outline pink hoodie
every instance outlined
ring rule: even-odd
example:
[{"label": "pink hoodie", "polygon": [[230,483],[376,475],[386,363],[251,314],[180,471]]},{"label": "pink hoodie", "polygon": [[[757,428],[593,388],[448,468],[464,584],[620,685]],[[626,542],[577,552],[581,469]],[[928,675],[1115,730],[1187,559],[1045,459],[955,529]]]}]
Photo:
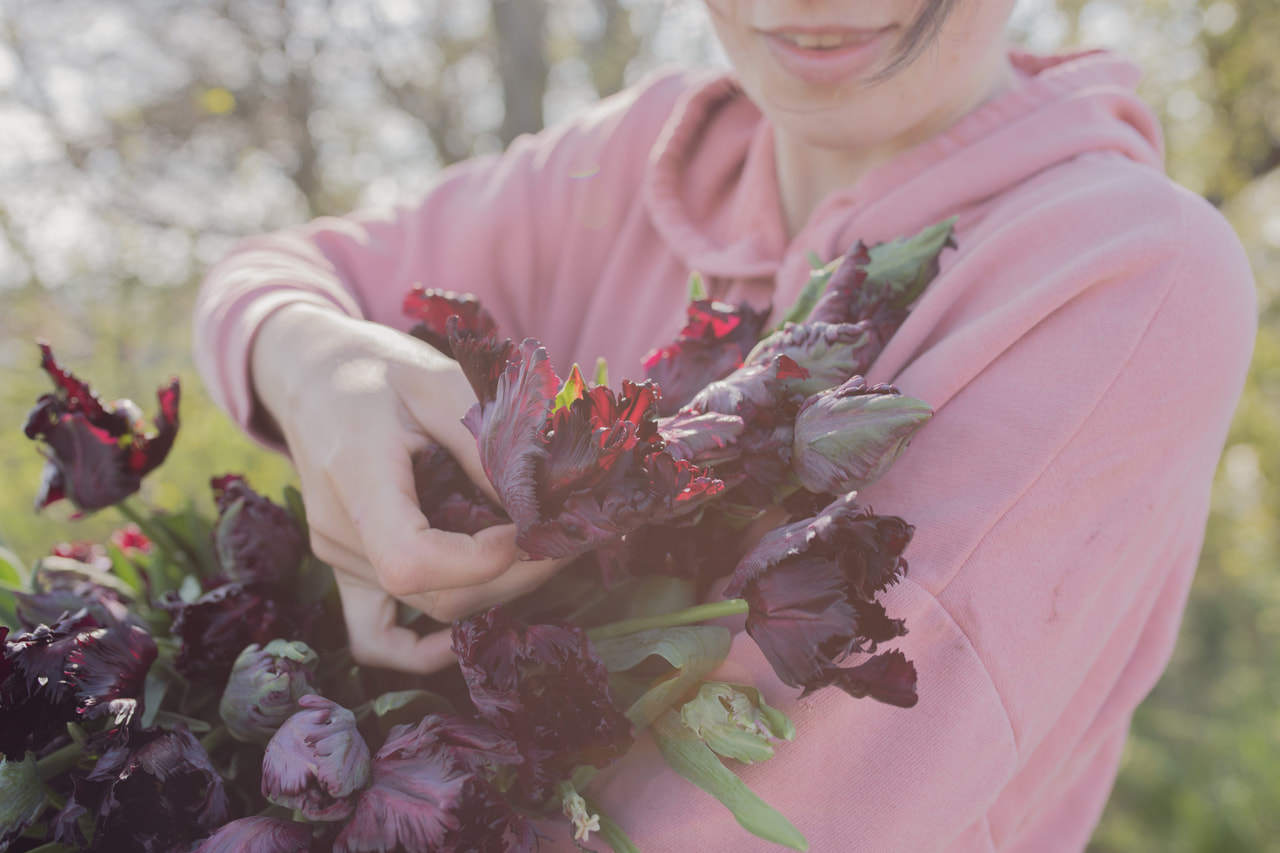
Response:
[{"label": "pink hoodie", "polygon": [[[504,156],[454,166],[420,205],[384,218],[333,219],[247,242],[210,274],[196,316],[198,362],[213,392],[242,425],[251,417],[245,358],[256,327],[278,306],[301,299],[406,329],[400,301],[413,283],[478,293],[510,336],[536,335],[561,371],[606,356],[615,378],[637,375],[644,352],[671,338],[683,322],[687,274],[698,269],[721,300],[788,306],[807,275],[806,251],[832,259],[854,240],[887,241],[958,213],[955,250],[867,377],[928,401],[937,411],[889,475],[861,494],[864,503],[915,524],[908,576],[884,597],[891,616],[905,619],[910,633],[897,644],[918,667],[920,703],[907,711],[825,689],[802,702],[776,678],[749,636],[738,634],[721,676],[755,684],[794,719],[799,736],[767,763],[737,769],[755,791],[793,821],[816,851],[1079,851],[1085,846],[1112,786],[1133,710],[1157,680],[1170,655],[1202,541],[1211,480],[1249,362],[1256,320],[1252,275],[1235,235],[1214,208],[1164,177],[1157,122],[1133,92],[1137,69],[1105,52],[1053,58],[1014,54],[1022,85],[827,199],[793,240],[784,233],[774,172],[771,126],[726,76],[707,73],[663,76],[602,103],[571,123],[516,142]],[[646,736],[627,759],[600,775],[589,791],[644,851],[772,849],[737,826],[726,809],[667,769]],[[545,827],[559,847],[572,850],[563,824]]]}]

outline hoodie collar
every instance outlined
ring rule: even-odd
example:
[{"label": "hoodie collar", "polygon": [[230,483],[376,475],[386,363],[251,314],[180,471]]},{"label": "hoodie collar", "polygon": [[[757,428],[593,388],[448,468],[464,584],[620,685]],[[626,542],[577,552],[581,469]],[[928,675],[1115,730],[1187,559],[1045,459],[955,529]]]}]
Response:
[{"label": "hoodie collar", "polygon": [[[857,237],[874,242],[911,232],[997,194],[1047,168],[1087,152],[1114,151],[1144,165],[1159,169],[1164,159],[1160,131],[1152,112],[1133,91],[1141,74],[1134,64],[1104,50],[1044,57],[1013,50],[1010,55],[1022,83],[965,116],[941,134],[902,153],[863,176],[857,183],[829,194],[791,244],[830,256],[842,246],[813,245],[814,229],[835,235],[842,245]],[[672,251],[690,268],[718,278],[774,277],[789,248],[776,179],[772,125],[746,97],[731,72],[702,72],[677,104],[651,152],[642,190],[653,224]],[[844,228],[830,228],[832,216],[852,220],[854,211],[877,210],[875,233],[843,234]]]}]

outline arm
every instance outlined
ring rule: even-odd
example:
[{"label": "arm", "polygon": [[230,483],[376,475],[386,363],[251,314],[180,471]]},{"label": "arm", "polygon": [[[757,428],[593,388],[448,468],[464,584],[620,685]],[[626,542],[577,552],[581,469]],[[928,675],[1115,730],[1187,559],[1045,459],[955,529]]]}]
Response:
[{"label": "arm", "polygon": [[[197,305],[195,335],[197,362],[217,401],[259,440],[289,453],[298,471],[316,554],[335,567],[354,655],[362,662],[418,671],[435,670],[452,662],[447,630],[421,638],[396,625],[396,596],[443,622],[531,590],[557,570],[557,562],[519,562],[511,526],[493,528],[472,537],[432,530],[416,504],[410,459],[430,441],[448,449],[482,488],[488,489],[474,441],[460,421],[474,398],[457,365],[398,330],[410,325],[399,308],[413,284],[475,292],[510,336],[540,327],[548,290],[591,282],[591,251],[606,252],[609,240],[561,249],[564,223],[580,220],[591,200],[589,188],[573,177],[594,163],[618,197],[627,197],[619,182],[635,181],[664,111],[681,89],[678,78],[666,78],[641,91],[610,100],[573,125],[517,141],[504,156],[466,163],[449,170],[421,203],[388,215],[319,220],[308,226],[247,241],[208,274]],[[573,251],[578,277],[567,284],[558,273],[559,252]]]}]

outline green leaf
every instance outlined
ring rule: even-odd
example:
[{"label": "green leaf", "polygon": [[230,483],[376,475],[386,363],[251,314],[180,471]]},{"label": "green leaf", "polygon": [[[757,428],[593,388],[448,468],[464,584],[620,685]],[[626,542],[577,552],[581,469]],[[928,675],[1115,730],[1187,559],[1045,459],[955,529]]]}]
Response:
[{"label": "green leaf", "polygon": [[409,690],[386,692],[373,699],[372,708],[374,715],[381,717],[394,710],[405,707],[417,699],[427,697],[439,697],[430,691],[413,689]]},{"label": "green leaf", "polygon": [[896,308],[910,305],[938,273],[938,256],[945,247],[955,247],[952,237],[956,216],[934,225],[927,227],[916,235],[879,244],[869,249],[870,260],[867,265],[868,283],[887,287],[892,295],[891,302]]},{"label": "green leaf", "polygon": [[144,690],[144,708],[140,723],[141,728],[150,728],[154,723],[161,709],[164,698],[171,685],[171,681],[163,675],[163,670],[157,673],[157,668],[151,667],[146,676]]},{"label": "green leaf", "polygon": [[0,545],[0,582],[11,586],[16,589],[27,589],[30,581],[30,571],[14,552]]},{"label": "green leaf", "polygon": [[621,672],[633,668],[651,656],[658,656],[669,662],[678,672],[659,682],[633,703],[626,713],[639,730],[646,728],[677,701],[708,673],[720,665],[728,654],[731,638],[729,630],[720,626],[699,625],[651,630],[598,641],[593,644],[610,672]]},{"label": "green leaf", "polygon": [[210,577],[221,573],[221,567],[216,554],[213,549],[213,524],[198,510],[193,502],[188,502],[182,517],[185,536],[185,544],[197,562],[203,576]]},{"label": "green leaf", "polygon": [[587,805],[588,810],[599,817],[600,828],[598,834],[611,848],[616,853],[640,853],[639,848],[633,843],[622,829],[600,808],[599,804],[590,797],[584,794],[583,798]]},{"label": "green leaf", "polygon": [[130,588],[132,595],[136,597],[145,593],[146,587],[141,572],[131,559],[126,556],[120,548],[113,543],[108,543],[107,552],[112,564],[112,573]]},{"label": "green leaf", "polygon": [[283,499],[285,507],[295,522],[301,528],[304,539],[309,541],[309,526],[306,513],[305,505],[299,490],[292,485],[287,485],[283,491]]},{"label": "green leaf", "polygon": [[808,280],[793,304],[780,321],[771,331],[782,329],[787,323],[801,323],[805,321],[826,289],[834,270],[833,266],[819,266],[811,271]]},{"label": "green leaf", "polygon": [[736,775],[690,730],[681,723],[678,714],[669,710],[653,723],[652,733],[661,753],[669,765],[682,777],[708,792],[728,808],[741,826],[756,836],[795,850],[807,851],[807,841],[791,822],[762,800]]},{"label": "green leaf", "polygon": [[585,391],[585,382],[582,377],[579,366],[575,363],[572,367],[569,375],[565,380],[560,390],[554,399],[553,412],[568,407],[575,401],[581,398]]},{"label": "green leaf", "polygon": [[184,724],[193,733],[205,733],[211,730],[211,725],[204,720],[167,710],[161,710],[156,714],[155,723],[161,727],[171,729],[178,723]]},{"label": "green leaf", "polygon": [[456,713],[455,707],[444,697],[431,691],[416,689],[382,693],[372,701],[370,707],[373,713],[378,719],[378,727],[386,733],[396,725],[414,725],[427,715],[438,713]]},{"label": "green leaf", "polygon": [[709,295],[705,285],[705,281],[701,273],[695,270],[690,275],[688,281],[688,297],[690,302],[705,300],[709,298]]},{"label": "green leaf", "polygon": [[17,632],[21,630],[21,625],[16,612],[16,601],[10,589],[0,587],[0,626],[8,628],[12,631]]},{"label": "green leaf", "polygon": [[40,558],[35,568],[38,574],[41,569],[46,569],[73,573],[87,580],[113,590],[130,599],[136,598],[136,591],[132,586],[113,571],[105,571],[91,565],[73,559],[51,555]]}]

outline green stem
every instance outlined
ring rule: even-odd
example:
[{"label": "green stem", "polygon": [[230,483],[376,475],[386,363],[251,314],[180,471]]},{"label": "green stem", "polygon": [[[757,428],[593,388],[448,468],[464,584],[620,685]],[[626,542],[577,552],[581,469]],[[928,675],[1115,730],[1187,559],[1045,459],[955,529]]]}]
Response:
[{"label": "green stem", "polygon": [[206,753],[210,754],[224,743],[229,736],[229,730],[225,724],[215,727],[200,739],[200,744],[204,749]]},{"label": "green stem", "polygon": [[596,641],[652,629],[672,627],[693,624],[716,618],[746,614],[750,608],[744,599],[729,599],[695,606],[663,615],[626,620],[597,627],[587,632],[589,639]]},{"label": "green stem", "polygon": [[40,759],[37,764],[37,770],[40,781],[45,782],[72,768],[85,754],[80,744],[73,741]]},{"label": "green stem", "polygon": [[152,520],[141,513],[126,501],[120,501],[114,505],[118,512],[135,525],[147,536],[154,541],[160,549],[168,553],[172,560],[177,561],[184,559],[188,561],[193,559],[187,544],[178,540],[161,524]]},{"label": "green stem", "polygon": [[31,850],[29,853],[72,853],[73,848],[54,842],[49,842]]}]

